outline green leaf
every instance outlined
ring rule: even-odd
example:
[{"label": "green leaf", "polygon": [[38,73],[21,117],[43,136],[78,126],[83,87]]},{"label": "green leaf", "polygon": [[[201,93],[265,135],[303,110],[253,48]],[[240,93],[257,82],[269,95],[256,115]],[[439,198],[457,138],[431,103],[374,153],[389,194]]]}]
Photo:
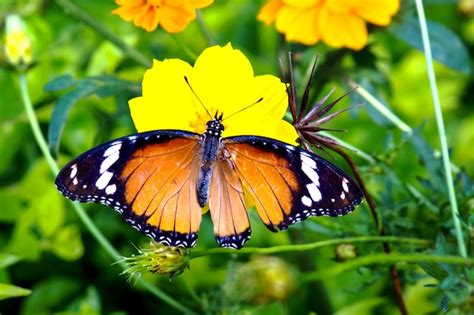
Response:
[{"label": "green leaf", "polygon": [[11,254],[7,253],[0,253],[0,269],[5,268],[14,264],[22,260],[21,256]]},{"label": "green leaf", "polygon": [[55,78],[47,83],[44,87],[45,92],[54,92],[66,89],[77,83],[71,75],[64,75]]},{"label": "green leaf", "polygon": [[97,89],[97,85],[89,81],[81,81],[74,90],[62,96],[57,102],[54,107],[51,117],[51,119],[48,131],[48,139],[49,145],[54,154],[57,154],[59,147],[59,143],[60,137],[62,132],[68,115],[72,107],[83,97],[91,95]]},{"label": "green leaf", "polygon": [[[354,92],[349,94],[351,106],[358,106],[364,103],[364,108],[367,112],[367,113],[375,123],[381,126],[393,126],[392,122],[390,121],[370,104],[367,104],[367,101],[361,96],[357,93]],[[363,75],[367,72],[364,71],[354,77],[354,81],[356,82],[382,103],[385,107],[389,108],[389,107],[383,96],[371,81],[370,77]]]},{"label": "green leaf", "polygon": [[101,98],[113,96],[126,91],[132,94],[138,94],[140,91],[140,84],[128,81],[121,80],[110,76],[99,76],[82,79],[77,85],[75,89],[65,94],[59,99],[54,107],[51,117],[48,133],[48,139],[49,145],[53,153],[56,155],[58,151],[60,142],[60,138],[69,113],[74,105],[83,98],[93,95],[96,95]]},{"label": "green leaf", "polygon": [[[429,36],[433,57],[434,59],[451,68],[466,74],[471,73],[468,50],[458,35],[442,25],[431,21],[427,21]],[[418,19],[414,15],[410,14],[402,17],[389,26],[389,31],[399,38],[418,50],[423,51],[423,43]]]},{"label": "green leaf", "polygon": [[373,298],[368,298],[354,303],[344,307],[343,308],[338,310],[337,313],[339,315],[362,314],[370,314],[374,313],[374,308],[375,308],[385,303],[387,303],[387,299],[379,297],[375,297]]},{"label": "green leaf", "polygon": [[436,155],[434,151],[430,145],[423,137],[420,131],[420,127],[416,129],[413,129],[413,133],[410,137],[411,144],[413,145],[415,151],[418,155],[427,169],[430,175],[430,179],[435,189],[439,192],[441,192],[447,195],[447,192],[443,174],[443,168],[442,164],[441,157]]},{"label": "green leaf", "polygon": [[80,290],[81,282],[71,278],[53,277],[49,277],[37,284],[32,288],[33,292],[25,301],[22,306],[21,314],[49,314],[56,313],[60,307]]},{"label": "green leaf", "polygon": [[15,226],[7,248],[8,251],[23,257],[26,260],[34,261],[40,259],[41,249],[41,241],[34,228],[35,224],[35,214],[34,209],[28,209],[28,211],[24,211],[18,219],[18,221]]},{"label": "green leaf", "polygon": [[421,262],[417,264],[428,274],[434,278],[440,281],[444,279],[448,276],[448,272],[447,272],[437,264],[435,263]]},{"label": "green leaf", "polygon": [[80,234],[80,231],[78,227],[74,225],[66,226],[61,228],[55,233],[55,237],[52,241],[52,250],[56,255],[65,260],[72,261],[77,259],[81,257],[84,253],[84,249]]},{"label": "green leaf", "polygon": [[31,294],[31,290],[26,289],[16,286],[13,285],[0,283],[0,300],[9,299],[7,298],[26,296]]}]

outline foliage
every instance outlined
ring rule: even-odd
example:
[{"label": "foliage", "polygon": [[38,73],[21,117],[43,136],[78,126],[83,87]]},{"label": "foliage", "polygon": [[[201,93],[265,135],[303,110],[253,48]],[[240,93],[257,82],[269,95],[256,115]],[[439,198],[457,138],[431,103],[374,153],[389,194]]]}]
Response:
[{"label": "foliage", "polygon": [[[431,313],[466,314],[474,311],[473,259],[474,221],[474,94],[473,63],[474,45],[472,9],[449,0],[425,1],[427,23],[444,119],[453,179],[453,190],[460,214],[453,215],[452,195],[446,180],[446,166],[426,70],[423,43],[415,2],[405,0],[390,26],[383,28],[370,26],[369,45],[359,51],[329,48],[323,42],[313,46],[286,43],[274,29],[256,21],[262,1],[219,1],[202,10],[183,32],[171,35],[160,29],[148,33],[110,13],[116,8],[112,1],[7,1],[0,3],[1,17],[12,12],[21,15],[31,39],[33,58],[28,67],[8,64],[4,54],[0,70],[0,128],[2,134],[0,145],[0,313],[11,314],[63,313],[72,314],[183,312],[208,313],[286,314],[316,312],[320,314],[398,314],[400,309],[389,268],[395,265],[402,286],[404,302],[410,314]],[[134,132],[127,101],[140,95],[142,75],[153,59],[180,58],[192,63],[202,50],[215,43],[225,46],[228,42],[245,53],[257,74],[279,74],[279,58],[292,50],[295,85],[300,99],[315,57],[319,55],[319,64],[309,97],[309,104],[313,104],[336,86],[338,90],[332,100],[355,85],[361,86],[337,104],[339,110],[352,104],[350,111],[325,124],[325,128],[349,130],[345,133],[325,133],[353,150],[345,150],[356,164],[360,174],[377,207],[375,214],[366,202],[350,215],[338,218],[312,218],[278,234],[269,233],[251,210],[253,235],[246,248],[236,251],[216,248],[208,215],[204,216],[198,246],[186,253],[186,262],[173,278],[144,272],[139,280],[121,275],[128,257],[147,250],[149,239],[132,229],[114,211],[99,205],[73,205],[56,192],[51,164],[63,165],[73,157],[102,142]],[[349,171],[350,167],[337,152],[316,152]],[[24,111],[29,99],[40,128],[31,133],[32,117]],[[44,135],[54,159],[44,160],[48,154],[37,135]],[[460,249],[460,237],[466,246],[467,256]]]}]

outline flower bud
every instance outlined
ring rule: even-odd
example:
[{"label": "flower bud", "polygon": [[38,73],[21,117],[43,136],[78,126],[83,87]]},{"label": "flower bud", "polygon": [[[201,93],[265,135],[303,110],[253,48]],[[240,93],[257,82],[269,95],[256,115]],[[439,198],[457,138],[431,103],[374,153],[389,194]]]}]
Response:
[{"label": "flower bud", "polygon": [[142,249],[138,249],[138,255],[133,255],[130,257],[124,257],[123,260],[127,265],[127,269],[123,273],[128,275],[132,278],[139,275],[144,272],[150,272],[156,274],[167,274],[171,277],[181,274],[189,264],[189,251],[183,248],[167,246],[161,244],[151,243],[150,248]]},{"label": "flower bud", "polygon": [[28,67],[32,62],[32,47],[31,40],[27,32],[26,27],[22,19],[17,15],[8,15],[6,18],[6,25],[5,48],[5,54],[8,61],[11,65],[20,69],[24,69]]},{"label": "flower bud", "polygon": [[336,260],[339,261],[343,261],[354,258],[357,256],[355,247],[351,244],[341,244],[336,247]]},{"label": "flower bud", "polygon": [[255,304],[265,304],[276,301],[282,301],[288,298],[294,282],[293,275],[288,264],[282,258],[271,256],[256,256],[246,263],[239,263],[235,265],[235,268],[231,268],[229,276],[224,286],[224,290],[229,300],[238,304],[242,303]]}]

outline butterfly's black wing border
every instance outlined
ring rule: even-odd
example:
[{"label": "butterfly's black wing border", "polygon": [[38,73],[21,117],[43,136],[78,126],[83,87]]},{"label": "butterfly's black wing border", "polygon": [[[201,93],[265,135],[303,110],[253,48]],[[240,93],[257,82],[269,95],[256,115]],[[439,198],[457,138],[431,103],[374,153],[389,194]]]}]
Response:
[{"label": "butterfly's black wing border", "polygon": [[[314,153],[277,140],[269,138],[257,136],[237,136],[224,138],[224,145],[227,143],[245,143],[256,147],[262,150],[272,152],[286,159],[289,163],[291,171],[295,174],[301,188],[299,191],[292,191],[293,195],[293,202],[290,214],[285,217],[284,221],[275,226],[266,226],[272,231],[276,232],[276,229],[285,230],[291,225],[304,220],[311,216],[329,216],[334,217],[346,215],[354,210],[363,200],[364,196],[362,191],[356,182],[342,170],[330,162]],[[319,200],[313,200],[314,190],[312,195],[307,188],[310,185],[316,185]],[[338,198],[345,199],[343,198],[353,198],[349,205],[339,207]],[[328,180],[332,182],[329,190],[326,184]],[[340,187],[336,192],[333,187]],[[313,181],[317,178],[317,182]],[[314,203],[315,207],[311,207]]]},{"label": "butterfly's black wing border", "polygon": [[[184,234],[186,233],[163,231],[147,223],[148,216],[138,215],[134,213],[125,200],[125,181],[120,181],[119,176],[129,158],[137,150],[151,144],[157,144],[177,138],[190,138],[199,140],[200,135],[196,133],[178,130],[156,130],[147,132],[133,134],[113,140],[97,146],[82,154],[63,167],[56,177],[55,184],[58,190],[68,199],[87,203],[98,203],[106,205],[121,213],[122,217],[137,230],[159,242],[169,246],[193,247],[196,243],[198,237],[197,233]],[[112,174],[107,186],[101,189],[88,185],[96,184],[100,176],[107,172]],[[74,193],[70,187],[83,187],[83,191],[88,190],[89,194]],[[94,177],[79,178],[80,173],[98,175]],[[109,186],[115,189],[109,189],[110,194],[105,193]],[[107,157],[109,162],[103,164]],[[101,167],[106,169],[101,171]]]}]

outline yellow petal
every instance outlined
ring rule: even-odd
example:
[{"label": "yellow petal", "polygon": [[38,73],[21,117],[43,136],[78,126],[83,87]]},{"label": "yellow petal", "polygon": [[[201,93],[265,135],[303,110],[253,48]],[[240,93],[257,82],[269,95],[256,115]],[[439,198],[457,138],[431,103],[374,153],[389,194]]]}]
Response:
[{"label": "yellow petal", "polygon": [[318,19],[321,5],[317,5],[310,8],[300,8],[289,6],[283,6],[280,10],[276,20],[276,27],[278,31],[285,34],[286,40],[298,42],[309,45],[316,43],[321,38],[320,29],[318,26]]},{"label": "yellow petal", "polygon": [[367,21],[376,25],[385,26],[389,24],[392,16],[393,16],[398,12],[399,8],[399,0],[368,0],[366,1],[361,1],[359,6],[355,9],[355,13],[357,14]]},{"label": "yellow petal", "polygon": [[190,123],[196,116],[196,109],[189,88],[184,80],[184,76],[189,75],[192,69],[190,65],[183,61],[176,59],[169,59],[164,61],[160,61],[154,60],[153,67],[145,72],[144,78],[142,84],[143,96],[135,98],[129,101],[131,115],[135,125],[136,129],[140,132],[159,129],[177,129],[181,130],[194,131]]},{"label": "yellow petal", "polygon": [[344,12],[348,12],[352,10],[362,3],[366,4],[365,3],[364,1],[346,0],[327,0],[326,4],[329,9],[334,12],[338,12],[342,13]]},{"label": "yellow petal", "polygon": [[270,0],[261,8],[257,16],[257,19],[263,22],[267,25],[268,25],[274,22],[280,9],[283,5],[283,4],[282,0]]},{"label": "yellow petal", "polygon": [[190,5],[195,8],[199,8],[197,9],[203,8],[210,5],[215,1],[213,0],[189,0]]},{"label": "yellow petal", "polygon": [[160,9],[158,9],[152,6],[147,6],[142,8],[142,12],[139,14],[135,16],[134,23],[135,25],[143,28],[149,32],[150,32],[156,29],[160,21]]},{"label": "yellow petal", "polygon": [[193,88],[211,113],[213,115],[218,111],[228,115],[258,100],[250,98],[247,92],[249,90],[251,81],[253,78],[253,70],[251,65],[247,58],[238,50],[234,50],[230,44],[223,47],[216,46],[205,49],[196,61],[191,79]]},{"label": "yellow petal", "polygon": [[325,30],[322,34],[323,41],[327,44],[334,47],[347,47],[356,50],[362,49],[367,43],[367,31],[365,23],[361,18],[353,14],[339,13],[331,11],[327,7],[322,9],[319,22],[319,27]]},{"label": "yellow petal", "polygon": [[143,8],[143,6],[139,5],[137,6],[126,6],[120,7],[112,11],[112,14],[116,14],[120,16],[123,20],[128,21],[132,21],[135,17],[136,16],[142,12]]},{"label": "yellow petal", "polygon": [[292,6],[298,8],[309,8],[318,4],[322,1],[320,0],[283,0],[284,4],[290,6]]},{"label": "yellow petal", "polygon": [[173,33],[181,32],[196,16],[195,11],[189,4],[183,2],[183,5],[174,5],[168,4],[160,6],[161,23],[162,27],[168,32]]},{"label": "yellow petal", "polygon": [[[270,75],[262,75],[254,78],[250,83],[246,91],[241,92],[247,94],[246,98],[250,100],[257,100],[262,99],[258,103],[245,109],[231,117],[224,112],[224,119],[223,123],[225,128],[223,135],[227,136],[232,135],[248,135],[252,134],[249,128],[254,127],[258,128],[264,123],[268,121],[282,121],[288,106],[288,99],[285,86],[278,78]],[[267,137],[277,138],[277,135],[267,134]],[[237,110],[247,107],[245,106],[238,106]],[[249,101],[247,106],[252,105],[255,101],[251,102]],[[251,126],[255,124],[257,126]]]}]

